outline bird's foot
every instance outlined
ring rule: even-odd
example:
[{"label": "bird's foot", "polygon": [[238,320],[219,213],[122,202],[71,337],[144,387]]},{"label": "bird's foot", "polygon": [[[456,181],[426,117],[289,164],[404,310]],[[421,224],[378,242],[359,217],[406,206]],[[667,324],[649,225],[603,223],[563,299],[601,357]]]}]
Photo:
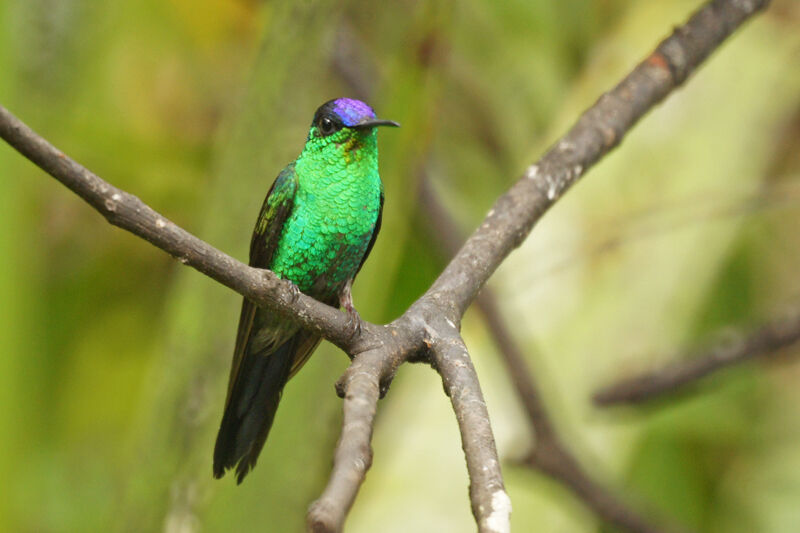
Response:
[{"label": "bird's foot", "polygon": [[352,280],[347,282],[340,295],[340,304],[344,309],[348,316],[347,324],[348,332],[350,338],[361,334],[361,325],[362,321],[359,314],[353,305],[351,292]]},{"label": "bird's foot", "polygon": [[361,334],[361,324],[362,320],[357,310],[351,306],[349,308],[345,308],[348,315],[347,326],[350,339]]},{"label": "bird's foot", "polygon": [[294,282],[287,280],[289,284],[290,290],[290,300],[292,304],[296,303],[300,296],[301,292],[298,286]]}]

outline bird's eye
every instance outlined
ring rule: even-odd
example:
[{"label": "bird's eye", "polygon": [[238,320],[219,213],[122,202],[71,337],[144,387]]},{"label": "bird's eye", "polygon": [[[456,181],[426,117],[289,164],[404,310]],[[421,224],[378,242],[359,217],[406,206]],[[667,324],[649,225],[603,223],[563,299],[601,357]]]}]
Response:
[{"label": "bird's eye", "polygon": [[319,129],[322,135],[327,136],[333,133],[338,130],[336,123],[328,117],[322,117],[319,122]]}]

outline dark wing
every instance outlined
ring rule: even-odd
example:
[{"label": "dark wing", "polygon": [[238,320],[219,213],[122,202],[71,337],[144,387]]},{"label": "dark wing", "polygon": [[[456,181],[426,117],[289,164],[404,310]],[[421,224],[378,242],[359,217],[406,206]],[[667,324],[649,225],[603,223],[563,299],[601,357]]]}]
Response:
[{"label": "dark wing", "polygon": [[[277,176],[264,201],[252,235],[250,250],[250,266],[261,268],[269,268],[285,223],[291,213],[298,185],[293,162]],[[245,298],[242,305],[226,402],[226,407],[230,397],[231,391],[235,382],[253,324],[257,307]]]},{"label": "dark wing", "polygon": [[358,268],[356,271],[356,276],[360,271],[363,265],[370,253],[376,241],[379,232],[381,227],[382,219],[382,215],[384,203],[384,196],[383,187],[381,187],[380,196],[380,201],[378,214],[371,238],[364,255]]},{"label": "dark wing", "polygon": [[287,379],[291,379],[302,367],[308,360],[321,341],[321,337],[303,330],[295,333],[296,350],[290,367],[289,374]]}]

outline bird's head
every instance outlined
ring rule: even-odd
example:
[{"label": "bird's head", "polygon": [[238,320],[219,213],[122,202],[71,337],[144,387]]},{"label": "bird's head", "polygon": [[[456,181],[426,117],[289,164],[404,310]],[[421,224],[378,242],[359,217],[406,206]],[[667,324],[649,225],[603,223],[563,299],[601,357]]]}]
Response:
[{"label": "bird's head", "polygon": [[362,101],[348,98],[338,98],[325,103],[316,110],[308,135],[307,148],[327,151],[333,149],[341,151],[346,155],[366,145],[371,145],[375,138],[375,128],[379,126],[387,126],[400,127],[397,122],[377,118],[372,108]]}]

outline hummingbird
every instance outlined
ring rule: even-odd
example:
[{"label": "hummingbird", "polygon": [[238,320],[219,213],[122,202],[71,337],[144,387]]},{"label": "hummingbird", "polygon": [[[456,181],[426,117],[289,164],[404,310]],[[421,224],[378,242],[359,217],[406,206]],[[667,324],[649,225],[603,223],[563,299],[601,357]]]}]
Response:
[{"label": "hummingbird", "polygon": [[[357,325],[360,319],[352,304],[351,285],[373,247],[381,225],[384,196],[378,168],[377,126],[400,126],[396,122],[377,118],[372,108],[364,102],[348,98],[338,98],[325,103],[316,109],[302,153],[278,174],[264,201],[251,238],[249,265],[269,269],[282,279],[291,281],[297,290],[326,304],[343,308],[349,313],[350,323]],[[319,336],[266,309],[260,308],[244,297],[240,316],[224,412],[215,444],[213,464],[214,478],[221,478],[228,469],[236,467],[238,485],[255,465],[270,430],[285,385],[309,358],[321,340]]]}]

